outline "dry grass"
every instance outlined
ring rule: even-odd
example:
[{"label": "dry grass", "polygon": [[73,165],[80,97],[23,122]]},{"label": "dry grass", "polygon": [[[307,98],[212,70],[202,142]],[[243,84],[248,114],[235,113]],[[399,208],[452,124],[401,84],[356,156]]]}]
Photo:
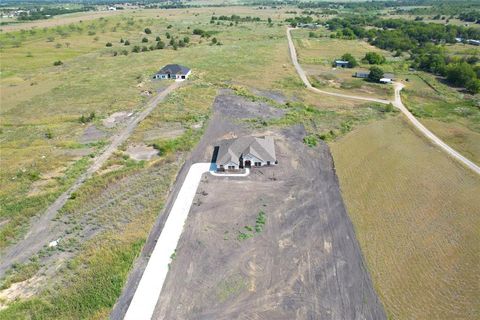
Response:
[{"label": "dry grass", "polygon": [[479,287],[480,225],[480,197],[480,179],[453,160],[418,136],[401,117],[377,122],[352,132],[331,146],[344,197],[377,291],[391,319],[474,319],[480,316],[478,306]]}]

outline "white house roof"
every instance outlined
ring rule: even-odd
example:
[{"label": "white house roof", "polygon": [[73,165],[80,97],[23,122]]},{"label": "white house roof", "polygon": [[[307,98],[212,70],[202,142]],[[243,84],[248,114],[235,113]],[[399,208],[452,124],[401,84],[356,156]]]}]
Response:
[{"label": "white house roof", "polygon": [[261,161],[268,162],[266,161],[275,162],[276,158],[273,137],[267,136],[262,138],[254,137],[243,137],[236,139],[223,140],[219,144],[219,148],[216,163],[219,165],[228,165],[228,163],[233,163],[239,166],[239,159],[243,156],[249,154],[257,158]]}]

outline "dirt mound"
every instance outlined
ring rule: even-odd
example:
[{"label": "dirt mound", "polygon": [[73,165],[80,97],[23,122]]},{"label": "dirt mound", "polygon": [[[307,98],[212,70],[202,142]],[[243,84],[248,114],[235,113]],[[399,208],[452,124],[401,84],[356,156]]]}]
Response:
[{"label": "dirt mound", "polygon": [[132,159],[140,161],[141,160],[150,160],[158,155],[158,150],[157,150],[152,147],[141,144],[142,145],[135,145],[129,146],[125,152],[129,155]]}]

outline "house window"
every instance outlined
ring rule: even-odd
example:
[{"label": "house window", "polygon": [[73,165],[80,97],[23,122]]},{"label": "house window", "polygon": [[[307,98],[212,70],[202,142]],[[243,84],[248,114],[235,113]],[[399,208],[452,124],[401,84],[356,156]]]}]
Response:
[{"label": "house window", "polygon": [[229,171],[230,170],[234,170],[235,168],[235,166],[228,166]]},{"label": "house window", "polygon": [[267,161],[267,165],[269,166],[271,164],[270,161]]},{"label": "house window", "polygon": [[261,166],[261,162],[256,162],[253,164],[257,167]]}]

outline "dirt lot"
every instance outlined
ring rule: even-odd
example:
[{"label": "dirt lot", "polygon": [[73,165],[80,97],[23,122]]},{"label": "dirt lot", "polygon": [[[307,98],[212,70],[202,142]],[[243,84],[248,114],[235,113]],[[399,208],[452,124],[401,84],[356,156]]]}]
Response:
[{"label": "dirt lot", "polygon": [[[276,129],[267,133],[277,136],[276,148],[279,166],[255,170],[246,178],[228,178],[206,175],[200,186],[176,252],[172,257],[171,269],[168,275],[154,315],[157,319],[385,319],[383,308],[374,291],[349,219],[342,200],[328,147],[324,144],[311,150],[301,142],[305,132],[301,126],[287,129]],[[177,178],[176,190],[183,183],[184,173],[192,162],[211,160],[213,142],[232,132],[238,136],[252,133],[261,134],[265,132],[254,132],[234,119],[265,116],[280,116],[261,103],[254,103],[224,92],[215,99],[215,113],[202,140]],[[154,234],[158,234],[163,222],[160,221],[154,230],[121,298],[111,316],[116,320],[124,313],[154,242]],[[255,226],[261,210],[265,213],[265,225],[256,233]],[[167,211],[175,197],[175,189],[167,207]],[[242,232],[248,238],[240,240]],[[250,232],[245,226],[253,228]]]}]

